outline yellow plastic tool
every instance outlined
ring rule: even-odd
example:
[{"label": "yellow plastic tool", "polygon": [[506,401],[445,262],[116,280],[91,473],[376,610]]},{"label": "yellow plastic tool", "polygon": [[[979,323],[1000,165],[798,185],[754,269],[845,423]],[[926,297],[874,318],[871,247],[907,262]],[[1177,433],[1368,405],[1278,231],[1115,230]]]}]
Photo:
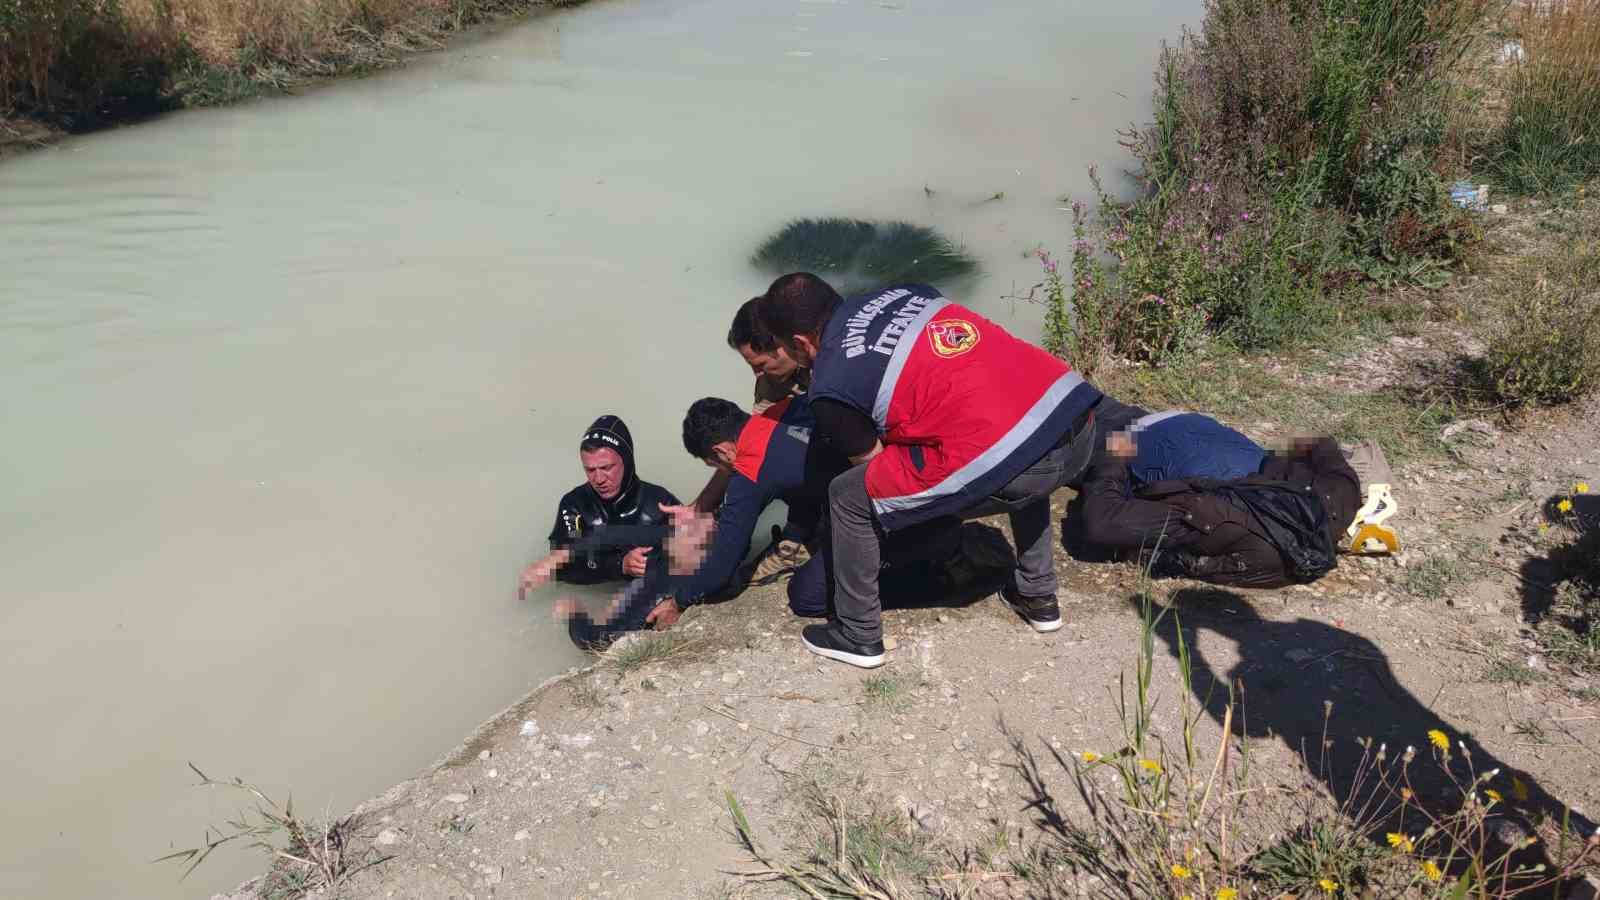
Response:
[{"label": "yellow plastic tool", "polygon": [[1400,544],[1396,530],[1383,523],[1398,511],[1398,505],[1392,496],[1390,484],[1368,484],[1366,493],[1367,501],[1356,514],[1346,532],[1349,540],[1344,550],[1352,554],[1371,555],[1399,553]]}]

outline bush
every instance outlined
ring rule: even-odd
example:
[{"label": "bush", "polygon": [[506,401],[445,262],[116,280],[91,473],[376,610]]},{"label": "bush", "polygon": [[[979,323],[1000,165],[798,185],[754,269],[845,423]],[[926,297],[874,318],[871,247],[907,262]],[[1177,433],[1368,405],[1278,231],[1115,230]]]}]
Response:
[{"label": "bush", "polygon": [[1490,335],[1483,367],[1491,388],[1502,401],[1512,405],[1566,403],[1580,398],[1600,385],[1600,277],[1600,247],[1580,238],[1526,263],[1511,275],[1503,291],[1507,301]]},{"label": "bush", "polygon": [[1451,205],[1445,176],[1454,158],[1450,138],[1461,103],[1450,78],[1489,12],[1487,0],[1208,0],[1201,30],[1164,49],[1158,69],[1154,123],[1127,136],[1145,189],[1133,203],[1119,204],[1101,192],[1101,218],[1091,250],[1116,261],[1114,285],[1098,279],[1095,297],[1074,297],[1084,307],[1127,309],[1113,342],[1120,353],[1158,362],[1184,356],[1201,344],[1209,331],[1245,347],[1273,347],[1322,336],[1356,278],[1434,283],[1471,235],[1465,213]]},{"label": "bush", "polygon": [[1521,52],[1510,61],[1504,80],[1508,111],[1496,167],[1511,189],[1527,192],[1551,192],[1584,177],[1600,173],[1600,0],[1544,0],[1517,6],[1513,20],[1521,39]]}]

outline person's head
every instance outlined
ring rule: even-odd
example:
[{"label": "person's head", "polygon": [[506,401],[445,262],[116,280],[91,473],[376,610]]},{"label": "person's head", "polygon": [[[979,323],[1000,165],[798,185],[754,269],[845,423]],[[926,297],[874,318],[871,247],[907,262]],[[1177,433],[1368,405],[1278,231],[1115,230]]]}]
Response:
[{"label": "person's head", "polygon": [[734,318],[727,337],[729,346],[741,355],[757,376],[764,374],[777,378],[787,378],[800,367],[761,324],[758,314],[759,298],[753,298],[741,305]]},{"label": "person's head", "polygon": [[732,473],[740,434],[751,417],[735,403],[720,398],[704,398],[691,404],[683,422],[683,444],[688,453],[710,466]]},{"label": "person's head", "polygon": [[825,280],[811,273],[792,273],[777,278],[760,299],[757,311],[761,323],[775,337],[776,341],[801,366],[812,366],[817,356],[822,332],[832,314],[842,303],[841,297]]},{"label": "person's head", "polygon": [[619,417],[607,414],[598,418],[584,434],[580,442],[579,455],[587,483],[602,500],[610,501],[615,499],[630,487],[634,479],[633,451],[630,432]]}]

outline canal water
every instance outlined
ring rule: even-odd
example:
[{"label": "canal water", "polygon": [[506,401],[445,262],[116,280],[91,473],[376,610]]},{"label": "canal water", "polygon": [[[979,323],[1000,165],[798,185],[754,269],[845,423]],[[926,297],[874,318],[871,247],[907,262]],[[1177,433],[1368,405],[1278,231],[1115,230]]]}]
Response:
[{"label": "canal water", "polygon": [[903,219],[940,228],[979,257],[985,272],[963,299],[1023,334],[1037,334],[1039,310],[1005,298],[1038,280],[1032,247],[1070,248],[1065,195],[1087,196],[1086,165],[1125,166],[1114,130],[1145,116],[1157,47],[1198,15],[1199,1],[973,0],[603,0],[478,37],[387,74],[230,109],[192,112],[66,142],[0,165],[0,706],[7,713],[0,781],[0,897],[202,897],[259,870],[259,859],[225,849],[187,880],[152,858],[199,841],[206,825],[234,814],[244,798],[197,789],[187,765],[249,780],[309,811],[342,810],[416,772],[540,680],[580,661],[548,619],[549,594],[518,600],[518,571],[543,549],[557,496],[581,478],[573,444],[595,414],[614,411],[631,423],[644,476],[691,498],[707,471],[681,451],[678,423],[689,401],[708,394],[747,400],[750,374],[722,341],[734,308],[770,280],[745,262],[756,243],[793,216],[843,215]]}]

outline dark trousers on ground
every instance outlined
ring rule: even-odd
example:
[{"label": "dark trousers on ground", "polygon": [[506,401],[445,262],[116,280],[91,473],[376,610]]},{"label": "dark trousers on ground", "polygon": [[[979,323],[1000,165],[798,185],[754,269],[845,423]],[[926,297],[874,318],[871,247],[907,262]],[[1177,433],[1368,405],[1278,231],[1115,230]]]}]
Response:
[{"label": "dark trousers on ground", "polygon": [[[1054,597],[1058,587],[1054,567],[1054,531],[1049,497],[1059,487],[1079,484],[1095,453],[1103,453],[1106,435],[1125,426],[1145,411],[1119,403],[1104,397],[1080,430],[1050,451],[989,498],[961,512],[960,518],[968,519],[1004,513],[1009,517],[1019,561],[1011,586],[1024,597]],[[836,619],[845,638],[866,645],[882,639],[879,579],[885,534],[876,517],[865,484],[865,463],[841,473],[828,484],[828,517],[824,531],[823,552],[829,558]]]},{"label": "dark trousers on ground", "polygon": [[[913,604],[940,584],[939,574],[960,552],[962,540],[960,519],[943,518],[888,535],[881,553],[880,591],[884,603],[890,606]],[[820,549],[789,580],[787,594],[791,610],[797,617],[829,617],[834,604],[829,559],[825,550]]]}]

